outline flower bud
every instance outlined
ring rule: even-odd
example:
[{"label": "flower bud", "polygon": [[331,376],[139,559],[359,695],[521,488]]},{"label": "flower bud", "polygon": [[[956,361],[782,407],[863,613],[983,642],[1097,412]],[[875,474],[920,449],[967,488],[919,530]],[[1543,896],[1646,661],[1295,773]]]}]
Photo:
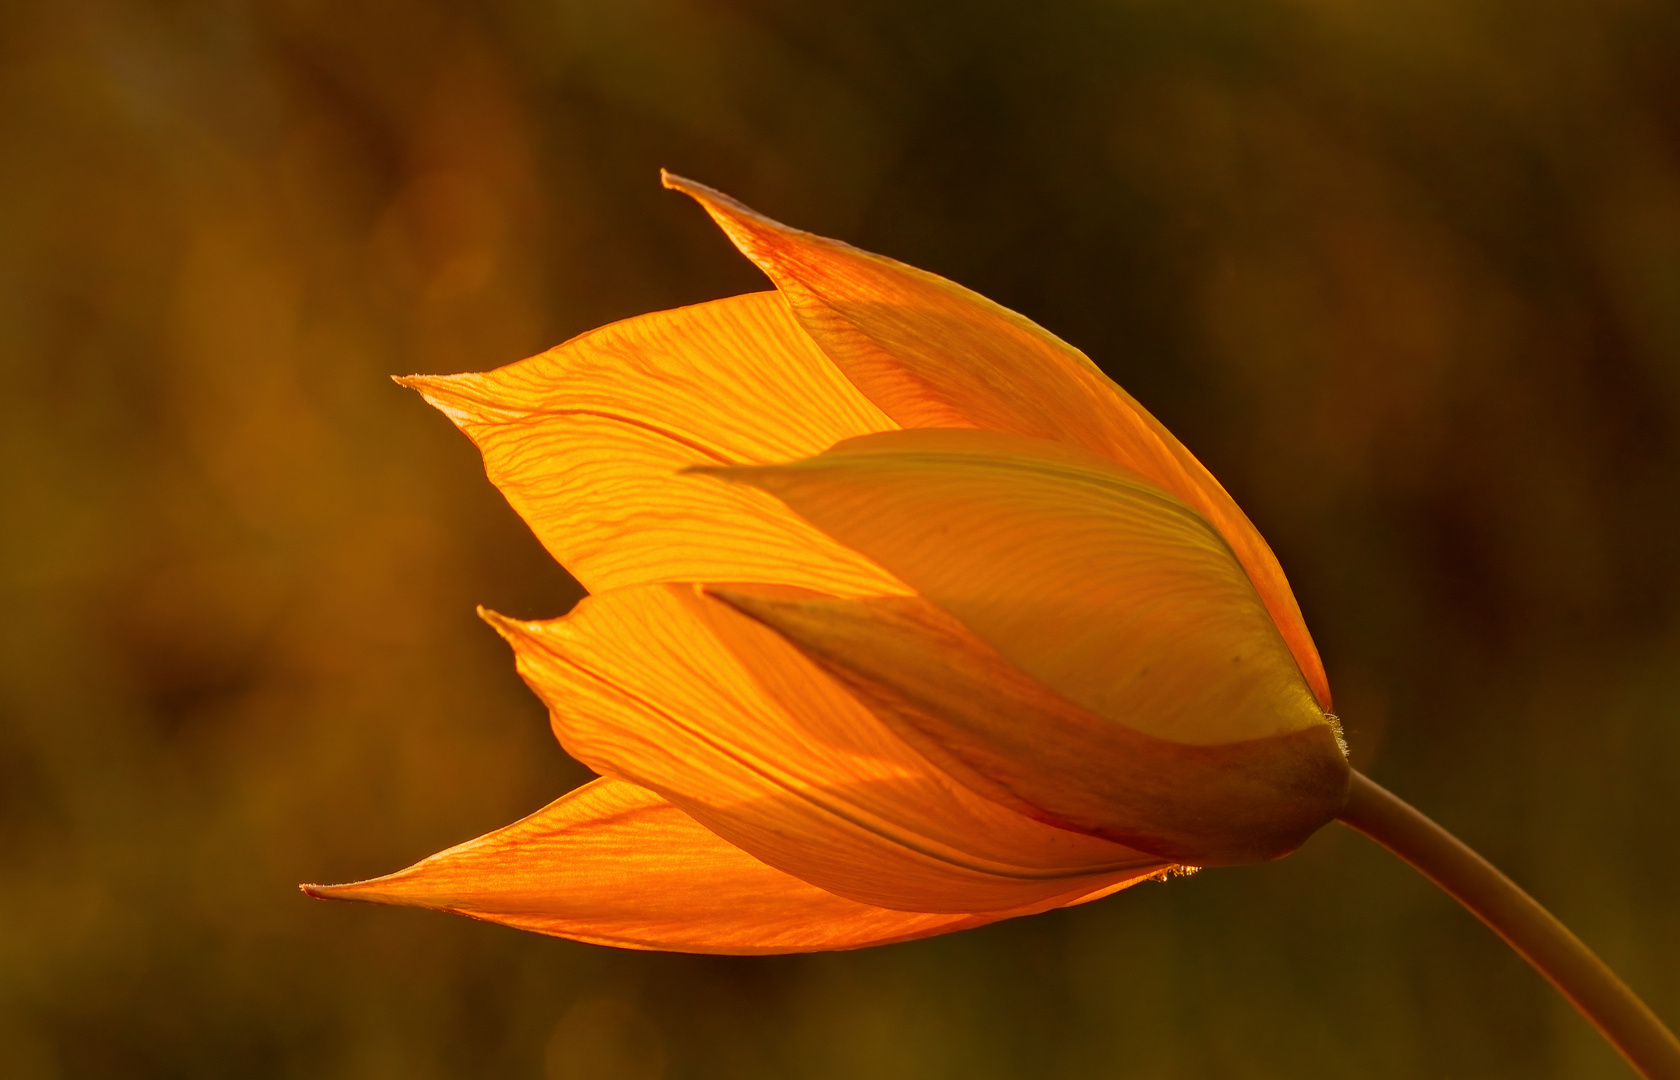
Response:
[{"label": "flower bud", "polygon": [[1083,355],[1019,315],[927,272],[780,225],[705,187],[667,175],[666,183],[695,197],[778,289],[623,321],[491,373],[405,378],[480,446],[490,479],[591,596],[565,618],[525,623],[484,613],[514,649],[520,673],[546,704],[562,747],[603,776],[519,822],[379,879],[305,890],[314,895],[436,908],[552,934],[627,947],[741,954],[851,948],[951,931],[1097,898],[1180,868],[1261,861],[1287,853],[1343,807],[1350,778],[1321,663],[1276,558],[1229,496],[1173,436]]}]

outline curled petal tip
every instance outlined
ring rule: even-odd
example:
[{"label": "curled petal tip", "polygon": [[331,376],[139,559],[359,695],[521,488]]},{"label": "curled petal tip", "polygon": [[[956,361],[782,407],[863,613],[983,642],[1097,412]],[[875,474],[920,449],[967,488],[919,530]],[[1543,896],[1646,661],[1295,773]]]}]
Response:
[{"label": "curled petal tip", "polygon": [[344,886],[321,885],[315,884],[299,884],[299,890],[312,898],[325,900],[332,899],[343,899],[341,892]]},{"label": "curled petal tip", "polygon": [[725,193],[709,186],[662,170],[662,183],[665,188],[683,193],[698,202],[738,247],[776,280],[779,288],[784,284],[756,252],[766,245],[774,246],[778,238],[799,238],[814,243],[850,248],[840,242],[818,238],[802,230],[792,228],[772,219]]},{"label": "curled petal tip", "polygon": [[662,169],[661,174],[661,183],[665,189],[679,192],[688,196],[710,210],[713,204],[719,201],[732,204],[733,200],[721,192],[709,186]]},{"label": "curled petal tip", "polygon": [[661,184],[665,189],[679,191],[697,198],[702,193],[718,196],[722,195],[708,186],[661,168],[660,172]]}]

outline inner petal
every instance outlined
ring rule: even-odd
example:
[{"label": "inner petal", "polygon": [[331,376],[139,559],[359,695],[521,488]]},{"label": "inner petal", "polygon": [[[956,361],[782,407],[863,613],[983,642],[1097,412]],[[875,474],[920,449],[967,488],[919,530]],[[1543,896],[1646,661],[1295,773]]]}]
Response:
[{"label": "inner petal", "polygon": [[775,495],[830,536],[870,557],[939,608],[955,617],[1020,669],[1101,716],[1164,739],[1203,746],[1266,737],[1325,723],[1322,712],[1261,599],[1221,535],[1183,502],[1137,474],[1078,451],[1033,439],[962,429],[921,429],[861,437],[808,460],[788,465],[698,470],[754,486]]},{"label": "inner petal", "polygon": [[998,911],[1038,903],[1060,903],[1114,882],[1161,870],[1167,863],[1121,845],[1041,823],[974,793],[928,762],[779,635],[688,587],[670,586],[622,590],[587,599],[566,619],[537,623],[494,622],[516,647],[521,673],[550,706],[557,734],[568,751],[598,771],[643,785],[664,795],[713,830],[768,863],[834,893],[877,906],[920,911]]}]

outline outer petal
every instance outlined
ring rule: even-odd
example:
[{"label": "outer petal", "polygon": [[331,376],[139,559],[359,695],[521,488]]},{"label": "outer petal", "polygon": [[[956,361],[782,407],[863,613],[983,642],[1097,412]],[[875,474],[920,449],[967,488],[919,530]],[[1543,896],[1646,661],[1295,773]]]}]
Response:
[{"label": "outer petal", "polygon": [[1345,802],[1350,772],[1333,730],[1327,723],[1278,736],[1216,746],[1190,746],[1149,737],[1083,709],[1023,674],[952,618],[917,597],[890,597],[849,600],[740,587],[709,592],[772,628],[831,673],[887,723],[974,790],[1045,819],[1103,836],[1183,864],[1210,865],[1264,861],[1288,853],[1333,817]]},{"label": "outer petal", "polygon": [[1220,536],[1194,510],[1131,471],[1045,441],[971,430],[927,429],[862,436],[806,461],[785,465],[700,470],[767,490],[838,541],[864,553],[963,624],[1014,664],[1082,706],[1147,734],[1182,743],[1208,745],[1265,737],[1325,724],[1325,718],[1245,573]]},{"label": "outer petal", "polygon": [[779,636],[716,601],[703,600],[692,588],[653,586],[590,597],[565,619],[535,624],[492,619],[517,649],[520,672],[550,706],[557,734],[568,752],[596,770],[656,790],[729,841],[779,869],[855,901],[904,910],[987,913],[1056,905],[1105,886],[1161,872],[1170,862],[1108,841],[1040,823],[975,794],[934,767]]},{"label": "outer petal", "polygon": [[303,887],[311,895],[436,909],[562,937],[619,947],[707,953],[758,954],[847,949],[911,939],[976,926],[1003,916],[908,913],[868,906],[828,893],[752,858],[655,794],[631,784],[603,779],[579,788],[519,822],[430,857],[400,872],[349,885]]},{"label": "outer petal", "polygon": [[1328,710],[1331,698],[1322,665],[1283,573],[1268,545],[1218,482],[1172,434],[1080,352],[1027,319],[941,277],[839,242],[784,226],[703,185],[665,173],[664,183],[697,199],[741,251],[765,271],[790,302],[806,330],[863,393],[903,427],[973,427],[1049,439],[1084,448],[1136,470],[1195,509],[1219,530],[1249,575],[1320,703]]},{"label": "outer petal", "polygon": [[813,346],[777,294],[764,292],[631,319],[581,336],[538,356],[488,373],[403,379],[459,425],[483,451],[488,474],[556,558],[591,592],[666,580],[751,580],[783,582],[847,594],[903,592],[903,586],[862,557],[836,544],[760,493],[692,483],[675,475],[689,465],[769,462],[813,454],[841,439],[896,426],[854,389]]}]

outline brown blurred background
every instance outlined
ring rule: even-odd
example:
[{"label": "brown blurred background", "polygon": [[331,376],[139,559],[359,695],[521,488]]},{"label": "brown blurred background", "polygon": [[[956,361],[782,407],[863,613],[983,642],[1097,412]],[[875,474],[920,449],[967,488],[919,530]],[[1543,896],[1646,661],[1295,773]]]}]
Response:
[{"label": "brown blurred background", "polygon": [[563,613],[579,593],[487,483],[469,443],[388,374],[493,368],[608,320],[765,286],[691,204],[658,188],[660,165],[718,185],[774,215],[946,274],[1024,312],[1091,353],[1201,454],[1273,541],[1317,634],[1359,763],[1492,856],[1589,940],[1673,1024],[1680,1011],[1680,7],[1637,0],[971,0],[170,0],[15,0],[0,11],[0,1076],[24,1078],[530,1077],[545,1080],[1063,1078],[1568,1078],[1630,1075],[1540,979],[1421,879],[1336,826],[1283,862],[1145,886],[1101,903],[949,938],[853,954],[747,960],[621,953],[420,912],[309,902],[293,886],[381,873],[515,818],[580,781],[474,603],[528,618]]}]

